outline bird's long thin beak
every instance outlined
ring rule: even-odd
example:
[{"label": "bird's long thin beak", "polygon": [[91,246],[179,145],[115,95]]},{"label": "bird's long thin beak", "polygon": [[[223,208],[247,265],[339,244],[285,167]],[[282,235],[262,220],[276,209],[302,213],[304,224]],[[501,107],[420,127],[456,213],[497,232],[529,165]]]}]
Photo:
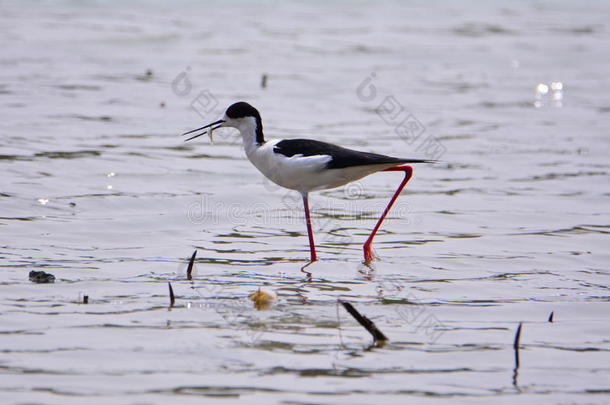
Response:
[{"label": "bird's long thin beak", "polygon": [[221,119],[219,120],[214,122],[193,130],[183,133],[182,136],[190,134],[198,131],[203,130],[210,128],[209,130],[193,136],[184,141],[188,141],[198,137],[206,133],[206,132],[210,134],[210,138],[211,136],[211,132],[221,127],[222,127],[225,122],[225,121]]}]

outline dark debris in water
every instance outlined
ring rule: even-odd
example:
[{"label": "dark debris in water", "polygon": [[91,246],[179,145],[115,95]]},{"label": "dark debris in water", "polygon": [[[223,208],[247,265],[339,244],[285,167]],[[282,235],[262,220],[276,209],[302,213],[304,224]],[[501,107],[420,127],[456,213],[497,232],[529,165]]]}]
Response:
[{"label": "dark debris in water", "polygon": [[195,258],[196,258],[197,250],[195,250],[190,259],[187,270],[187,278],[188,280],[192,280],[192,272],[194,264]]},{"label": "dark debris in water", "polygon": [[168,282],[169,291],[170,303],[169,308],[172,308],[175,304],[175,297],[172,286],[170,282]]},{"label": "dark debris in water", "polygon": [[513,385],[516,386],[518,385],[518,372],[520,365],[519,349],[520,345],[520,339],[522,327],[522,323],[519,323],[518,327],[516,331],[514,340],[513,345],[515,361],[513,372]]},{"label": "dark debris in water", "polygon": [[35,283],[54,283],[55,281],[55,276],[49,273],[47,273],[43,271],[30,271],[29,276],[29,280]]},{"label": "dark debris in water", "polygon": [[340,301],[343,306],[373,337],[376,343],[382,344],[388,340],[386,336],[382,333],[372,321],[365,316],[361,315],[349,302]]}]

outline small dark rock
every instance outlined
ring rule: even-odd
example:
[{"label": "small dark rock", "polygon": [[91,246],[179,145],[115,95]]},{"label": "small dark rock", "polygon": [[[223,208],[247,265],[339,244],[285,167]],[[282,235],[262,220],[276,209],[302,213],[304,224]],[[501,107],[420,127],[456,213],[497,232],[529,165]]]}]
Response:
[{"label": "small dark rock", "polygon": [[49,273],[47,273],[43,271],[31,271],[29,274],[29,280],[36,283],[54,283],[55,279],[55,276]]}]

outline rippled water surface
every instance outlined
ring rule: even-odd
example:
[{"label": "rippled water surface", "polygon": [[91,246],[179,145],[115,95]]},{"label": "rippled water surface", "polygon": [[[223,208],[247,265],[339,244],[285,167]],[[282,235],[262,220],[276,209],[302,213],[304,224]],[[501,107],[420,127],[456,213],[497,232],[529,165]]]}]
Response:
[{"label": "rippled water surface", "polygon": [[[607,403],[610,391],[609,256],[610,50],[607,2],[527,1],[503,2],[286,2],[0,1],[0,259],[0,401],[4,403],[82,404],[217,403],[353,404],[388,403]],[[380,260],[364,266],[361,245],[401,178],[397,173],[379,173],[343,188],[310,195],[320,260],[301,271],[310,256],[299,195],[272,185],[247,161],[234,131],[216,132],[214,145],[203,137],[186,144],[178,134],[216,119],[230,103],[246,99],[262,112],[266,137],[310,137],[362,150],[404,156],[439,158],[442,163],[418,167],[373,244]],[[390,338],[383,347],[373,347],[370,335],[336,303],[349,300]],[[262,287],[277,293],[277,300],[268,310],[256,310],[247,295]],[[27,279],[31,269],[55,274],[55,284],[35,284]],[[512,340],[521,321],[520,367],[516,370]],[[186,264],[194,249],[198,251],[193,281],[186,280]],[[175,308],[168,310],[168,281],[176,294]],[[404,132],[407,115],[418,134]]]}]

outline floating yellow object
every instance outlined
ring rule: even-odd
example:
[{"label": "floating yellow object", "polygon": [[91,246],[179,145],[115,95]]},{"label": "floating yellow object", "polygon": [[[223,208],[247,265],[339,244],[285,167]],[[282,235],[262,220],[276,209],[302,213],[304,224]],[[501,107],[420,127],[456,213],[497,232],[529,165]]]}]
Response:
[{"label": "floating yellow object", "polygon": [[253,303],[254,307],[258,310],[263,310],[268,309],[271,305],[277,298],[276,293],[272,291],[259,288],[259,289],[249,294],[248,297]]}]

